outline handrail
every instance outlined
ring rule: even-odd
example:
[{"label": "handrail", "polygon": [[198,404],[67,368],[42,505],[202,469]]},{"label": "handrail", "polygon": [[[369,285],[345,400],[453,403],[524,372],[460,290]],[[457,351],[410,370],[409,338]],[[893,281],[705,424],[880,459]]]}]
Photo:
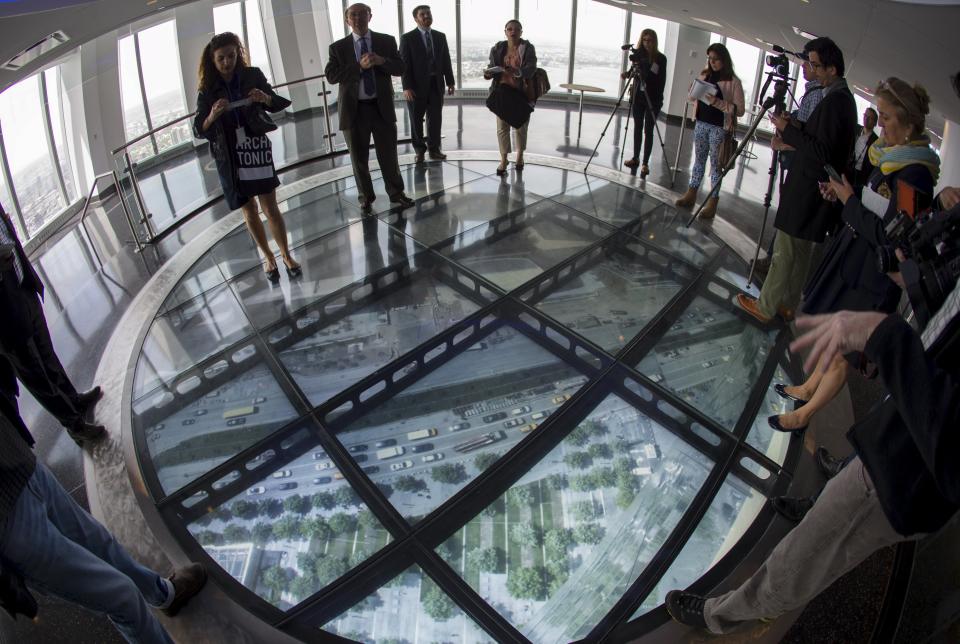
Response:
[{"label": "handrail", "polygon": [[[143,134],[126,142],[118,148],[112,150],[111,155],[116,155],[130,146],[143,140],[151,136],[161,130],[187,119],[192,118],[196,115],[196,110],[149,130]],[[271,86],[276,89],[312,80],[326,78],[324,73],[319,75],[311,76]]]}]

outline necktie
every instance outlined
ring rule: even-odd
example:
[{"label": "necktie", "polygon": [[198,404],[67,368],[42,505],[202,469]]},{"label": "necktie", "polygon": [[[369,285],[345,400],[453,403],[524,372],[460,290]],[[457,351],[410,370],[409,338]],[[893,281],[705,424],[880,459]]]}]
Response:
[{"label": "necktie", "polygon": [[[375,93],[375,81],[372,68],[369,68],[362,71],[362,81],[364,90],[367,96],[373,96]],[[363,54],[369,53],[369,49],[367,45],[367,38],[365,35],[361,40],[361,58]]]},{"label": "necktie", "polygon": [[424,38],[428,59],[429,66],[432,71],[435,67],[435,61],[433,45],[432,40],[432,34],[429,30],[424,33]]}]

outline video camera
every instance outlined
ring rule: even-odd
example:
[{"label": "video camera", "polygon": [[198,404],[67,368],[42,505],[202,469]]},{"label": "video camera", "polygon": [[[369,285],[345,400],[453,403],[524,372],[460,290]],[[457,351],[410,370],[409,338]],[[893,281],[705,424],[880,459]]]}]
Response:
[{"label": "video camera", "polygon": [[644,47],[635,48],[630,44],[621,45],[621,51],[629,51],[628,59],[632,65],[628,73],[641,76],[645,76],[650,64],[649,54]]}]

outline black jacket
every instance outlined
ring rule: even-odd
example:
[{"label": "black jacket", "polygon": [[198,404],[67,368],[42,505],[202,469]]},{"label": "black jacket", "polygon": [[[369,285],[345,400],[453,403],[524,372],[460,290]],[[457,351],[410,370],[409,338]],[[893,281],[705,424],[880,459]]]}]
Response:
[{"label": "black jacket", "polygon": [[15,245],[15,252],[19,258],[24,273],[22,283],[18,283],[14,266],[0,273],[0,330],[0,344],[9,346],[14,343],[26,341],[33,333],[29,315],[26,310],[27,298],[37,295],[43,298],[44,288],[43,283],[30,262],[17,236],[14,225],[7,214],[3,213],[0,217],[0,225],[5,226],[7,232]]},{"label": "black jacket", "polygon": [[943,526],[960,508],[960,388],[960,333],[954,332],[925,352],[919,337],[902,318],[892,314],[878,326],[866,344],[864,354],[876,365],[890,395],[849,431],[848,437],[873,480],[880,503],[893,528],[904,536],[934,532]]},{"label": "black jacket", "polygon": [[667,74],[667,57],[659,51],[652,62],[656,64],[657,72],[653,72],[653,64],[646,62],[640,63],[644,72],[646,81],[646,95],[639,90],[639,83],[635,84],[634,89],[635,94],[634,103],[642,105],[646,103],[646,96],[650,98],[651,107],[654,112],[659,112],[663,105],[665,85]]},{"label": "black jacket", "polygon": [[[868,138],[861,169],[858,171],[856,168],[856,149],[851,151],[850,167],[853,174],[851,180],[852,185],[859,188],[865,185],[873,173],[874,167],[871,162],[869,156],[869,149],[879,137],[874,130]],[[854,145],[864,129],[861,125],[857,130],[854,139]]]},{"label": "black jacket", "polygon": [[[430,86],[431,74],[433,70],[429,69],[428,57],[423,37],[419,29],[415,29],[400,36],[399,53],[404,65],[402,76],[402,86],[404,90],[414,90],[416,102],[426,102]],[[438,66],[436,73],[441,75],[447,87],[455,86],[456,82],[453,72],[446,36],[441,32],[431,29],[430,32],[433,43],[434,58]]]},{"label": "black jacket", "polygon": [[[519,80],[518,87],[521,91],[525,89],[526,82],[533,76],[537,68],[537,57],[535,48],[529,41],[521,39],[520,44],[524,49],[520,70],[521,76]],[[491,48],[489,58],[489,66],[503,66],[508,47],[507,41],[499,41]],[[501,73],[493,74],[491,85],[491,90],[495,88],[500,81]]]},{"label": "black jacket", "polygon": [[[219,78],[210,89],[198,91],[197,109],[193,127],[195,137],[210,140],[211,150],[218,169],[224,194],[231,207],[237,207],[248,199],[239,195],[238,183],[234,153],[236,146],[236,121],[229,111],[224,113],[204,132],[203,123],[209,115],[213,104],[222,97],[230,100],[226,84]],[[291,101],[276,94],[259,68],[253,67],[246,67],[237,70],[241,95],[245,96],[256,87],[271,97],[271,106],[262,106],[269,112],[279,112],[291,105]]]},{"label": "black jacket", "polygon": [[[339,84],[338,113],[340,130],[350,130],[353,124],[353,120],[358,108],[359,86],[363,70],[356,58],[352,33],[330,45],[328,62],[325,68],[325,74],[329,83]],[[404,69],[404,63],[399,54],[395,38],[391,35],[370,31],[373,52],[386,59],[384,64],[372,67],[375,79],[377,107],[381,117],[388,123],[396,122],[396,115],[393,103],[394,92],[391,76],[402,76]]]},{"label": "black jacket", "polygon": [[839,226],[840,206],[823,200],[817,182],[826,179],[825,165],[830,163],[839,173],[851,176],[848,167],[855,139],[854,134],[857,121],[855,100],[842,78],[838,80],[839,86],[830,89],[805,123],[791,124],[783,130],[783,141],[796,149],[782,192],[775,221],[775,228],[797,238],[822,243],[827,233]]}]

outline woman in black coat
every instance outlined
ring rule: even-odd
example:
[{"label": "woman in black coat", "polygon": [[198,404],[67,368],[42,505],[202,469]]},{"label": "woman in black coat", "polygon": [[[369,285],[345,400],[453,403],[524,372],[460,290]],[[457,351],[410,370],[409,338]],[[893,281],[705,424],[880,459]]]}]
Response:
[{"label": "woman in black coat", "polygon": [[227,32],[215,36],[204,49],[199,66],[199,89],[194,127],[195,137],[209,139],[226,201],[232,210],[241,207],[248,230],[265,259],[265,272],[271,283],[279,281],[279,270],[267,240],[254,197],[258,197],[260,206],[266,217],[273,237],[279,248],[287,273],[291,278],[300,276],[301,268],[289,251],[285,225],[277,204],[275,190],[280,183],[273,162],[270,140],[265,134],[255,134],[248,124],[257,118],[257,109],[278,112],[290,106],[290,101],[275,93],[260,70],[247,64],[244,47],[235,34]]},{"label": "woman in black coat", "polygon": [[[537,59],[535,48],[529,41],[522,39],[522,24],[517,20],[510,20],[505,25],[504,30],[507,40],[498,42],[490,49],[489,68],[499,67],[502,71],[492,72],[484,71],[484,78],[492,81],[491,92],[499,85],[505,85],[521,92],[525,92],[526,84],[536,71]],[[496,171],[498,176],[505,176],[507,167],[508,155],[511,151],[510,124],[497,117],[497,135],[501,161]],[[517,153],[515,166],[518,171],[522,171],[524,166],[523,156],[527,139],[528,120],[519,128],[515,128]]]},{"label": "woman in black coat", "polygon": [[[633,85],[634,148],[633,156],[623,163],[627,168],[636,168],[639,164],[641,179],[649,174],[648,162],[652,151],[655,122],[663,106],[665,82],[667,75],[667,58],[658,49],[658,38],[654,29],[644,29],[641,33],[640,40],[637,45],[638,54],[631,54],[632,58],[639,55],[644,57],[636,63],[641,77]],[[643,143],[643,159],[641,164],[639,158],[641,143]],[[630,70],[620,75],[625,79],[629,78]],[[646,93],[641,88],[641,79],[645,85]],[[648,112],[647,96],[651,100]]]},{"label": "woman in black coat", "polygon": [[[844,177],[842,183],[833,180],[822,186],[825,199],[843,202],[842,221],[844,226],[832,239],[820,264],[810,279],[805,290],[803,313],[822,314],[841,310],[895,312],[901,298],[901,287],[878,267],[877,248],[892,244],[886,236],[885,228],[898,214],[899,199],[912,192],[913,215],[929,208],[939,173],[939,158],[930,146],[925,130],[925,117],[929,112],[929,96],[922,86],[909,84],[897,78],[890,78],[879,86],[875,94],[883,134],[869,149],[870,162],[877,166],[863,191],[862,199],[857,198],[849,181]],[[790,399],[807,403],[792,413],[769,417],[771,426],[782,431],[800,431],[806,427],[810,417],[836,395],[847,380],[849,361],[838,357],[829,365],[818,365],[808,381],[797,387],[776,386],[778,392]]]}]

